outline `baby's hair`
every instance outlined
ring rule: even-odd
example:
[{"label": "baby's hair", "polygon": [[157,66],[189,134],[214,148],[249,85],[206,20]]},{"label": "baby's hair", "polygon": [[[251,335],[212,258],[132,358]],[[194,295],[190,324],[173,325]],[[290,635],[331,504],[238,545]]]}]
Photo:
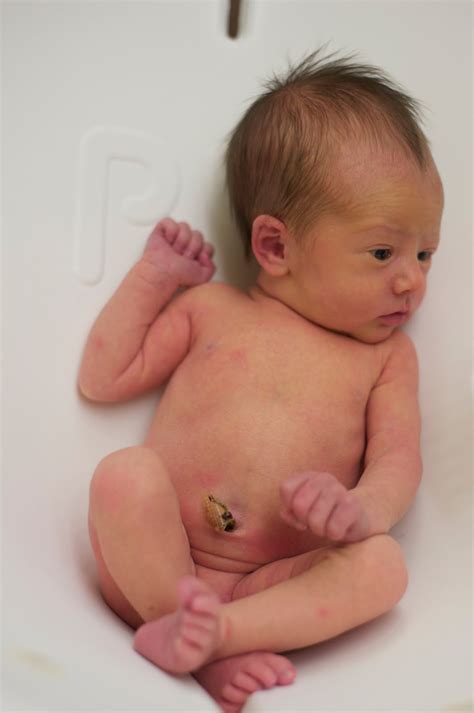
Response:
[{"label": "baby's hair", "polygon": [[321,48],[280,76],[275,76],[264,84],[266,91],[253,102],[231,134],[225,157],[227,180],[231,209],[244,242],[247,256],[251,253],[251,236],[253,220],[259,215],[268,214],[284,222],[298,235],[303,234],[315,220],[332,210],[344,209],[345,200],[331,169],[338,152],[351,138],[374,147],[391,146],[403,151],[421,170],[427,167],[430,155],[429,143],[420,126],[422,120],[420,103],[409,96],[378,67],[353,62],[354,56],[333,59],[333,53],[325,58],[321,56]]}]

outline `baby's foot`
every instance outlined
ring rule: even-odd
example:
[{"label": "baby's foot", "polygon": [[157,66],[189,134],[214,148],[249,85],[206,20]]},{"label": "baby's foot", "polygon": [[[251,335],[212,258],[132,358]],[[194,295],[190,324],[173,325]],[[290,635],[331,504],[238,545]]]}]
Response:
[{"label": "baby's foot", "polygon": [[134,639],[135,650],[161,668],[172,673],[186,673],[198,669],[207,661],[219,642],[219,626],[218,613],[220,602],[216,594],[204,583],[192,576],[188,576],[179,581],[178,588],[179,608],[173,613],[141,626],[136,633]]},{"label": "baby's foot", "polygon": [[277,685],[287,685],[293,683],[296,675],[296,671],[290,661],[282,656],[265,652],[253,652],[248,654],[238,655],[212,662],[193,674],[198,682],[202,685],[220,706],[225,713],[239,713],[250,695],[259,690],[271,688]]}]

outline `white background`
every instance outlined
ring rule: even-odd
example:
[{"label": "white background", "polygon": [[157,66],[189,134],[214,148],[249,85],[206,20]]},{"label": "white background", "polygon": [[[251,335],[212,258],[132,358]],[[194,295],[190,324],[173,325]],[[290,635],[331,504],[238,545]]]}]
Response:
[{"label": "white background", "polygon": [[[190,676],[173,680],[132,652],[130,631],[98,598],[86,527],[88,484],[96,463],[110,451],[140,442],[156,404],[157,394],[120,406],[93,406],[80,399],[76,389],[77,370],[86,334],[97,312],[141,251],[152,221],[167,211],[203,230],[216,247],[218,278],[244,286],[249,279],[222,189],[222,158],[226,136],[268,76],[327,42],[329,51],[356,52],[361,60],[381,66],[428,107],[426,128],[444,184],[446,201],[441,247],[435,258],[426,301],[408,328],[420,355],[425,478],[413,509],[394,531],[404,550],[410,573],[409,591],[398,607],[386,617],[328,643],[291,655],[299,670],[294,686],[254,695],[248,711],[408,711],[469,710],[471,679],[471,370],[472,108],[472,5],[467,2],[340,2],[247,0],[239,39],[226,38],[226,3],[214,1],[104,2],[3,2],[3,353],[3,547],[4,705],[6,709],[211,711],[216,709]],[[92,233],[105,243],[104,277],[93,285],[81,281],[81,250],[92,249],[92,268],[98,268]],[[123,199],[146,192],[152,185],[157,214],[129,220],[122,210]],[[142,155],[154,142],[164,142],[151,168]],[[102,188],[92,185],[100,170],[105,177]],[[111,126],[119,130],[119,139],[106,139]],[[133,132],[132,147],[126,150],[127,132]]]}]

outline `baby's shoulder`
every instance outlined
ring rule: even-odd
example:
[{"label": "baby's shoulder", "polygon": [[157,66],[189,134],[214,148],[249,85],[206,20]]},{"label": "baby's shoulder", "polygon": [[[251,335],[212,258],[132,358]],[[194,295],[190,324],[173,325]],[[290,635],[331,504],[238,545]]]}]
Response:
[{"label": "baby's shoulder", "polygon": [[220,308],[225,308],[231,303],[241,302],[246,299],[245,293],[223,282],[209,282],[188,289],[183,293],[182,298],[191,306],[202,306]]},{"label": "baby's shoulder", "polygon": [[227,284],[220,282],[210,282],[194,287],[188,289],[179,296],[180,302],[190,317],[192,322],[196,328],[204,323],[208,323],[216,320],[221,321],[231,313],[235,318],[239,313],[239,306],[243,306],[248,300],[245,293]]},{"label": "baby's shoulder", "polygon": [[226,283],[219,281],[211,281],[189,289],[188,293],[199,299],[229,298],[242,298],[246,295],[236,288]]},{"label": "baby's shoulder", "polygon": [[380,371],[381,375],[388,370],[393,371],[418,371],[418,363],[415,345],[409,335],[400,330],[396,330],[389,338],[380,344],[376,345],[380,362]]},{"label": "baby's shoulder", "polygon": [[413,342],[409,335],[398,329],[383,343],[389,355],[403,355],[407,356],[412,355],[416,355],[416,350]]}]

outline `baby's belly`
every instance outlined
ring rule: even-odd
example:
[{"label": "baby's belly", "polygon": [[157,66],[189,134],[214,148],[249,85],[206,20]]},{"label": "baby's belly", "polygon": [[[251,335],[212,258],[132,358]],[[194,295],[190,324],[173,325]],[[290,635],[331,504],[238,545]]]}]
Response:
[{"label": "baby's belly", "polygon": [[[184,511],[183,521],[188,535],[193,559],[195,563],[204,567],[229,572],[248,573],[267,563],[289,557],[327,545],[327,541],[312,535],[304,534],[288,526],[274,513],[274,517],[259,518],[250,503],[249,508],[231,510],[236,522],[235,529],[230,532],[213,530],[206,518],[187,517]],[[228,505],[229,509],[233,508],[232,501]]]},{"label": "baby's belly", "polygon": [[299,531],[286,524],[280,517],[280,483],[294,473],[318,469],[333,472],[349,489],[356,485],[359,475],[360,452],[343,467],[339,456],[333,463],[338,467],[332,468],[328,459],[314,462],[311,454],[304,458],[300,447],[298,457],[292,457],[291,450],[284,456],[273,449],[266,453],[261,452],[250,457],[251,448],[246,449],[244,443],[220,450],[217,446],[204,448],[198,438],[182,439],[180,448],[174,448],[162,434],[156,436],[152,445],[163,460],[177,491],[183,523],[187,533],[194,561],[201,566],[229,572],[249,572],[266,563],[305,552],[325,546],[328,542],[309,533]]},{"label": "baby's belly", "polygon": [[[283,481],[294,474],[313,470],[331,472],[348,488],[354,487],[358,481],[365,444],[365,401],[355,406],[347,401],[336,408],[321,392],[314,394],[300,394],[293,400],[284,402],[247,389],[243,383],[239,389],[227,389],[229,396],[224,400],[208,394],[206,399],[198,392],[193,403],[189,405],[189,390],[167,390],[145,443],[155,449],[166,466],[177,492],[184,526],[187,532],[194,559],[198,564],[223,570],[247,572],[267,562],[296,555],[326,545],[326,541],[288,526],[280,517],[280,486]],[[206,516],[205,499],[210,495],[226,507],[235,522],[235,528],[228,530],[215,530]]]}]

